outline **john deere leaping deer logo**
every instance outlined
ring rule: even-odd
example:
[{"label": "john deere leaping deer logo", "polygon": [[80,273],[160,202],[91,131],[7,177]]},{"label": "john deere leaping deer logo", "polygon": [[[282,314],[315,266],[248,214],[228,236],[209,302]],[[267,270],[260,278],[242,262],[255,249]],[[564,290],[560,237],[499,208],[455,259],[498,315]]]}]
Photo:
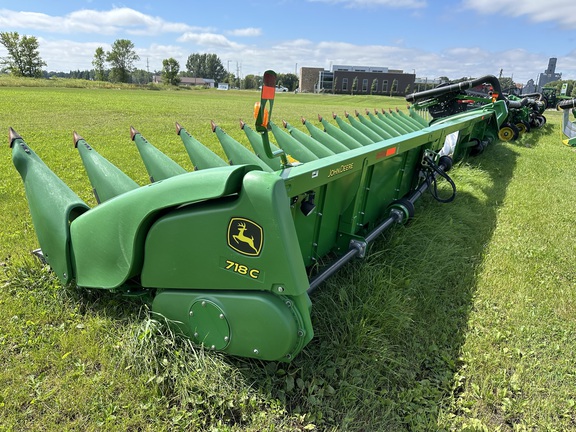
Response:
[{"label": "john deere leaping deer logo", "polygon": [[244,255],[253,256],[259,256],[263,242],[263,230],[259,225],[249,219],[241,218],[231,218],[228,228],[227,239],[228,245],[234,250]]}]

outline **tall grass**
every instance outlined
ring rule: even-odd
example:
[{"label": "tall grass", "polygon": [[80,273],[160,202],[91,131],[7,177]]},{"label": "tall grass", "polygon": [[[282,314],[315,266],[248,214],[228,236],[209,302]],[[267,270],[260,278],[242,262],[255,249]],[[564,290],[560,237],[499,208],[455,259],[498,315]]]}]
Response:
[{"label": "tall grass", "polygon": [[[60,286],[53,274],[27,255],[36,244],[19,176],[11,165],[7,143],[0,152],[0,213],[2,220],[0,255],[4,274],[0,296],[0,360],[5,367],[0,373],[0,430],[239,430],[265,431],[322,430],[576,430],[573,361],[576,299],[572,263],[574,230],[571,204],[575,181],[571,173],[576,153],[560,144],[557,113],[550,111],[548,125],[512,143],[496,143],[478,157],[463,162],[451,172],[459,191],[454,203],[440,205],[427,194],[417,203],[416,216],[408,225],[390,230],[372,245],[366,259],[349,264],[320,287],[312,298],[315,339],[291,364],[231,358],[193,346],[150,317],[145,302],[99,291]],[[238,127],[239,117],[250,123],[256,93],[204,91],[198,92],[164,92],[0,87],[5,109],[0,112],[0,126],[13,126],[29,144],[82,198],[93,205],[87,180],[71,142],[71,130],[77,130],[97,150],[144,185],[147,175],[127,132],[132,124],[151,142],[187,168],[192,168],[172,127],[177,120],[202,142],[220,152],[208,123],[213,119],[240,142],[247,143]],[[309,118],[385,106],[404,106],[402,99],[282,94],[277,96],[273,116],[299,126],[300,115]]]}]

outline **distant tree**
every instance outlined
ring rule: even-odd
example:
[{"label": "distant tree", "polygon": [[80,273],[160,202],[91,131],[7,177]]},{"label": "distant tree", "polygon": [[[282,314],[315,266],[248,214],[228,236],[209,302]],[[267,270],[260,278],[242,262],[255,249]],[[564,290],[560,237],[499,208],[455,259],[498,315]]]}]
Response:
[{"label": "distant tree", "polygon": [[396,79],[394,79],[391,86],[390,92],[390,96],[397,93],[398,84],[398,80]]},{"label": "distant tree", "polygon": [[236,78],[234,74],[232,73],[227,73],[226,78],[225,76],[224,82],[228,83],[229,87],[234,87],[236,82]]},{"label": "distant tree", "polygon": [[351,89],[351,95],[353,95],[356,90],[357,92],[358,84],[358,77],[355,77],[353,80],[353,81]]},{"label": "distant tree", "polygon": [[295,90],[298,86],[298,77],[294,74],[290,73],[286,74],[281,74],[281,73],[277,75],[277,79],[276,81],[278,85],[281,85],[285,87],[290,91],[291,91]]},{"label": "distant tree", "polygon": [[69,77],[73,79],[83,79],[88,80],[89,78],[89,71],[82,71],[78,69],[79,70],[71,71],[69,73]]},{"label": "distant tree", "polygon": [[178,61],[173,58],[163,59],[162,65],[163,63],[162,76],[162,81],[166,84],[174,85],[178,85],[181,80],[178,75],[180,66]]},{"label": "distant tree", "polygon": [[255,75],[249,74],[250,75],[246,75],[243,81],[243,88],[246,89],[257,89],[259,85],[257,79]]},{"label": "distant tree", "polygon": [[557,81],[553,81],[546,84],[545,83],[545,87],[554,87],[559,92],[561,88],[563,80],[557,80]]},{"label": "distant tree", "polygon": [[0,63],[2,70],[7,71],[16,76],[33,77],[37,78],[42,76],[42,67],[47,65],[41,58],[38,49],[38,42],[36,37],[23,35],[22,37],[16,32],[0,32],[0,43],[5,47],[8,52],[8,56],[0,59]]},{"label": "distant tree", "polygon": [[500,78],[499,79],[500,85],[503,92],[510,92],[512,88],[513,89],[516,89],[516,86],[512,78],[508,77],[502,77]]},{"label": "distant tree", "polygon": [[130,74],[134,68],[134,63],[140,59],[134,49],[134,45],[130,40],[124,39],[117,39],[112,46],[112,50],[106,53],[106,61],[111,63],[110,80],[114,82],[129,82],[131,76]]},{"label": "distant tree", "polygon": [[201,77],[205,73],[204,66],[202,62],[202,54],[191,54],[188,58],[186,64],[187,71],[191,76],[196,77]]},{"label": "distant tree", "polygon": [[228,74],[221,61],[216,54],[199,54],[195,53],[190,55],[187,60],[186,65],[187,71],[192,77],[213,79],[217,82],[226,82]]},{"label": "distant tree", "polygon": [[94,80],[94,69],[91,70],[76,70],[67,72],[57,71],[59,72],[51,71],[48,72],[43,70],[42,77],[47,79],[52,78],[68,78],[75,79]]},{"label": "distant tree", "polygon": [[151,82],[152,80],[153,74],[143,69],[136,69],[132,71],[131,76],[131,81],[132,83],[141,84],[147,84]]},{"label": "distant tree", "polygon": [[576,96],[575,92],[576,88],[576,81],[574,80],[558,80],[546,84],[545,87],[554,87],[556,90],[556,94],[560,95],[563,84],[567,84],[567,88],[566,95],[572,97],[572,96]]},{"label": "distant tree", "polygon": [[374,92],[378,91],[377,90],[377,84],[378,82],[376,78],[375,77],[372,81],[370,91],[371,96]]},{"label": "distant tree", "polygon": [[262,84],[263,86],[263,76],[257,75],[255,77],[256,81],[257,79],[257,85],[259,89]]},{"label": "distant tree", "polygon": [[335,94],[337,87],[338,80],[337,77],[334,77],[333,82],[332,89],[332,93]]},{"label": "distant tree", "polygon": [[[207,63],[208,74],[205,78],[213,79],[217,82],[220,82],[224,80],[227,74],[227,72],[219,58],[214,54],[207,55],[207,59],[206,63]],[[237,77],[237,87],[241,86],[240,85],[240,79],[241,78]]]},{"label": "distant tree", "polygon": [[94,57],[92,61],[92,64],[94,68],[94,79],[97,81],[104,81],[106,76],[105,72],[106,54],[102,47],[98,47],[95,52]]}]

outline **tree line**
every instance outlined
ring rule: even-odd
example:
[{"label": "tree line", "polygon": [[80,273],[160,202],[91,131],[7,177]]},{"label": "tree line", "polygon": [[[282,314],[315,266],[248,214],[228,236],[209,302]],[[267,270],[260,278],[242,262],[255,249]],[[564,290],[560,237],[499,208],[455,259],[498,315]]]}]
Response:
[{"label": "tree line", "polygon": [[545,87],[551,87],[555,88],[558,95],[560,95],[562,91],[562,87],[566,84],[566,88],[564,94],[565,96],[574,97],[576,98],[576,80],[560,80],[558,81],[551,82],[545,85]]},{"label": "tree line", "polygon": [[[150,83],[155,75],[160,77],[163,84],[176,86],[180,84],[183,77],[190,77],[211,79],[218,83],[227,83],[231,88],[256,89],[262,84],[262,77],[250,74],[241,79],[225,69],[221,61],[216,54],[206,54],[192,53],[187,59],[184,70],[180,70],[180,63],[172,57],[162,60],[162,70],[150,72],[135,68],[135,63],[141,59],[136,52],[133,42],[127,39],[119,39],[115,41],[109,51],[105,51],[103,47],[97,47],[92,60],[93,69],[89,70],[64,72],[47,72],[42,69],[46,64],[40,56],[38,40],[33,36],[21,35],[17,32],[0,32],[0,43],[6,48],[8,55],[0,59],[0,71],[17,76],[38,78],[55,76],[65,78],[72,78],[103,81],[144,84]],[[278,74],[276,82],[292,91],[298,87],[298,77],[293,74]]]}]

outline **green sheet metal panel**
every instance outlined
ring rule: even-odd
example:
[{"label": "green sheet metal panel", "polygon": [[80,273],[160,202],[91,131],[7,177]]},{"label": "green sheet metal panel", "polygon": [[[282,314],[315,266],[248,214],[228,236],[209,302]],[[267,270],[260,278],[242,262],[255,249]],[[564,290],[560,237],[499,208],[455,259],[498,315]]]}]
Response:
[{"label": "green sheet metal panel", "polygon": [[71,243],[78,286],[111,289],[120,287],[126,280],[140,273],[144,249],[144,243],[148,229],[157,217],[170,209],[193,202],[216,198],[236,192],[240,189],[243,175],[255,166],[234,166],[187,173],[141,187],[105,202],[76,218],[70,225]]}]

